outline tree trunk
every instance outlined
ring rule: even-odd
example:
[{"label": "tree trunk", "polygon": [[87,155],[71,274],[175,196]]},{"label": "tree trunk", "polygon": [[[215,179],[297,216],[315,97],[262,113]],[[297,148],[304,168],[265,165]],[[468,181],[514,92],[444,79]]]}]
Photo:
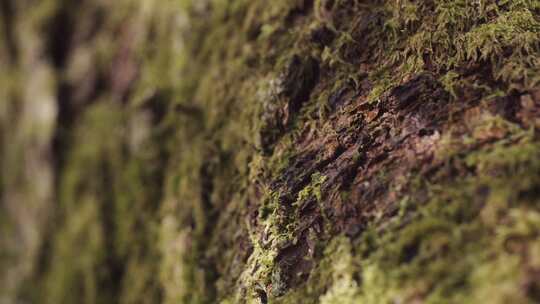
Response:
[{"label": "tree trunk", "polygon": [[420,1],[400,0],[162,0],[132,1],[0,0],[0,169],[0,303],[325,303],[540,303],[540,4],[535,0]]}]

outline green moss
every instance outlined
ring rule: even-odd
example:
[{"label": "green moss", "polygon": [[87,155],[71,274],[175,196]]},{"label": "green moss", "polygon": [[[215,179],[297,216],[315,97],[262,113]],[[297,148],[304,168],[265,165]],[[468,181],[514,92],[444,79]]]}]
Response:
[{"label": "green moss", "polygon": [[321,202],[322,198],[321,187],[326,180],[326,176],[322,175],[319,173],[314,173],[311,177],[311,183],[299,192],[296,201],[292,204],[296,206],[301,206],[301,204],[313,196],[317,199],[318,202]]},{"label": "green moss", "polygon": [[[295,211],[285,213],[282,209],[279,192],[268,191],[259,209],[259,216],[261,231],[251,231],[251,241],[254,249],[247,262],[245,269],[240,278],[241,285],[245,288],[235,296],[237,301],[241,298],[247,296],[247,302],[257,300],[261,291],[272,299],[282,295],[287,291],[288,287],[281,275],[281,269],[277,264],[276,258],[280,250],[286,246],[297,242],[296,230],[297,220]],[[308,199],[314,198],[320,201],[322,196],[321,191],[321,186],[327,178],[317,173],[312,176],[312,182],[302,189],[298,194],[296,202],[292,205],[295,209],[299,208],[303,202]]]},{"label": "green moss", "polygon": [[[381,66],[381,70],[392,70],[390,79],[376,69],[370,74],[375,84],[368,100],[375,100],[380,93],[397,84],[408,75],[418,73],[424,70],[448,71],[454,69],[450,77],[446,77],[446,84],[452,79],[458,79],[460,75],[455,72],[475,63],[489,64],[493,78],[505,82],[505,90],[518,89],[525,90],[535,87],[538,83],[536,63],[540,49],[538,42],[540,36],[538,20],[533,17],[538,10],[538,5],[527,0],[517,3],[496,3],[492,1],[481,1],[478,5],[465,1],[431,1],[420,3],[409,1],[401,1],[385,6],[385,29],[373,35],[374,39],[379,39],[377,59],[386,63]],[[488,87],[483,94],[488,95],[493,94],[494,89],[483,79],[478,79],[473,82],[476,87]],[[470,86],[470,82],[453,82],[451,91],[455,97],[457,92]]]},{"label": "green moss", "polygon": [[[446,166],[429,181],[413,171],[405,196],[395,197],[399,215],[389,219],[381,212],[356,239],[309,233],[309,241],[315,244],[314,267],[306,283],[291,290],[276,259],[283,248],[298,242],[299,211],[304,204],[316,201],[326,225],[332,225],[332,215],[324,213],[326,176],[316,172],[298,193],[284,193],[285,187],[270,188],[305,151],[307,138],[337,133],[326,120],[333,110],[330,100],[333,93],[349,89],[370,102],[377,102],[384,93],[420,73],[430,72],[458,102],[469,94],[484,102],[518,91],[530,90],[539,86],[539,4],[535,0],[503,1],[324,1],[271,1],[184,1],[139,5],[132,1],[118,2],[114,10],[102,27],[116,33],[119,28],[139,24],[135,51],[141,74],[123,103],[111,101],[112,96],[100,96],[77,117],[59,186],[61,211],[52,244],[50,265],[44,270],[44,294],[50,303],[102,302],[229,303],[257,302],[266,295],[271,303],[385,303],[421,301],[429,303],[503,302],[534,302],[534,285],[526,269],[539,267],[537,191],[538,153],[537,134],[499,117],[486,115],[443,134],[445,140],[436,144],[435,160],[462,172],[459,180],[444,179]],[[118,51],[115,34],[97,37],[99,48],[91,57],[100,75],[106,74]],[[155,125],[145,125],[144,108],[158,100],[166,117]],[[47,1],[35,16],[54,14],[60,2]],[[313,32],[324,27],[331,38],[314,41]],[[132,139],[134,125],[142,125],[143,139]],[[121,280],[108,266],[123,265]],[[293,204],[284,209],[283,195],[288,195]],[[77,19],[87,11],[81,9],[71,17]],[[301,92],[307,84],[315,86],[311,92]],[[302,171],[292,178],[310,178]]]},{"label": "green moss", "polygon": [[[482,207],[477,201],[478,186],[477,179],[469,179],[457,185],[447,185],[443,188],[434,188],[433,199],[416,214],[413,221],[401,228],[402,222],[393,225],[383,232],[376,233],[374,238],[366,235],[355,243],[359,253],[354,253],[348,240],[344,240],[338,249],[329,245],[327,254],[335,259],[330,265],[337,267],[344,265],[343,269],[334,270],[331,282],[325,280],[322,287],[317,287],[321,282],[315,281],[324,270],[318,269],[312,274],[314,281],[309,281],[299,294],[311,299],[309,292],[327,290],[319,299],[321,303],[389,303],[395,301],[411,301],[419,298],[428,303],[458,303],[480,301],[488,299],[497,303],[512,301],[523,303],[534,301],[534,295],[522,294],[519,284],[527,279],[522,257],[523,250],[536,257],[537,243],[534,236],[540,231],[536,221],[538,213],[535,206],[526,207],[527,201],[501,195],[501,193],[514,193],[517,181],[526,181],[529,177],[511,175],[492,179],[488,187],[493,191]],[[298,295],[293,293],[287,298],[293,303]],[[527,182],[518,187],[522,191],[531,185]],[[493,241],[491,235],[498,235],[499,241]],[[498,219],[490,219],[489,214],[496,214]],[[326,264],[320,260],[319,264],[322,268]],[[496,212],[488,211],[492,208],[497,208]],[[289,303],[284,299],[279,303]],[[521,231],[515,233],[502,231]],[[501,200],[506,203],[502,208]],[[360,282],[353,278],[361,278]]]},{"label": "green moss", "polygon": [[[510,88],[531,88],[531,76],[521,77],[535,74],[534,65],[522,65],[527,72],[518,72],[513,77],[502,77],[505,64],[516,65],[530,60],[538,53],[536,22],[529,17],[537,9],[531,1],[517,4],[483,2],[478,6],[465,2],[436,1],[425,3],[402,1],[398,4],[374,3],[363,6],[352,4],[352,9],[361,12],[368,8],[384,22],[384,27],[372,29],[366,41],[359,42],[351,29],[341,25],[332,18],[342,4],[338,1],[329,7],[325,1],[316,1],[314,12],[318,22],[328,25],[338,36],[325,47],[307,47],[328,74],[325,81],[334,82],[333,88],[343,87],[352,77],[357,86],[365,75],[356,71],[345,54],[364,45],[370,45],[374,51],[368,57],[380,67],[369,69],[367,75],[373,87],[367,95],[368,100],[375,101],[384,93],[413,75],[427,70],[436,72],[447,89],[458,100],[465,88],[479,90],[486,100],[506,94]],[[269,302],[286,303],[301,300],[306,303],[325,303],[410,301],[421,297],[429,302],[457,302],[477,297],[471,290],[486,288],[471,282],[483,275],[471,273],[472,265],[490,265],[498,262],[488,259],[480,250],[489,241],[490,230],[475,222],[481,208],[475,203],[477,190],[474,179],[470,179],[458,185],[446,183],[431,185],[430,201],[419,207],[413,195],[403,199],[404,205],[397,220],[382,232],[373,227],[345,250],[333,248],[320,258],[306,285],[279,298],[271,298]],[[259,289],[271,296],[268,287],[271,282],[273,289],[283,289],[274,261],[281,245],[293,239],[295,217],[280,213],[279,192],[267,192],[258,210],[263,234],[252,228],[251,238],[254,248],[241,279],[254,301],[259,298]],[[314,25],[307,22],[287,35],[282,30],[283,24],[265,19],[256,49],[270,41],[277,42],[277,46],[264,50],[270,55],[261,62],[278,63],[274,69],[263,64],[258,68],[268,73],[258,78],[258,99],[263,101],[258,110],[251,110],[258,117],[268,115],[267,126],[275,122],[280,102],[279,67],[296,47],[284,47],[286,40],[295,35],[302,37]],[[306,126],[317,126],[313,120],[323,118],[329,91],[328,86],[306,103],[305,109],[286,137],[278,141],[271,157],[256,155],[253,159],[250,180],[259,181],[278,176],[289,164],[294,152],[295,132]],[[515,137],[511,143],[519,143],[518,151],[505,150],[508,143],[501,142],[492,152],[482,150],[461,161],[483,172],[493,167],[511,168],[535,157],[533,145],[528,151],[525,142]],[[493,67],[492,78],[504,81],[505,86],[496,92],[488,85],[490,75],[483,75],[475,80],[467,79],[463,71],[474,62],[482,63],[487,62]],[[470,143],[480,140],[484,134],[500,129],[509,134],[522,132],[505,122],[485,121],[478,125]],[[312,197],[321,202],[320,187],[325,180],[314,176],[310,184],[299,192],[293,205],[297,208]],[[350,261],[347,265],[361,263],[364,267],[351,267],[352,272],[340,275],[338,270],[322,269],[332,259]],[[491,274],[503,282],[517,273],[502,270]],[[501,61],[500,49],[510,49],[515,55]],[[476,244],[470,244],[469,238],[474,235],[480,238]],[[502,156],[505,152],[514,155],[507,163]],[[460,154],[445,155],[441,152],[438,157],[456,158]],[[499,177],[498,181],[485,181],[497,185],[507,177]],[[353,248],[358,247],[365,259],[354,252]],[[260,135],[254,135],[254,142],[261,142]],[[465,261],[459,259],[463,254],[471,258]],[[265,16],[279,15],[276,11]],[[448,200],[436,199],[437,195]],[[253,99],[244,95],[245,100]],[[421,183],[417,187],[427,187]],[[498,44],[488,43],[497,40]]]}]

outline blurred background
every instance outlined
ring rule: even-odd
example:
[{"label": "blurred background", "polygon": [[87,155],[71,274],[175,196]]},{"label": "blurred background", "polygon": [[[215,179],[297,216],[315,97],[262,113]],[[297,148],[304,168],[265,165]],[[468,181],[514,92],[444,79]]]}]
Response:
[{"label": "blurred background", "polygon": [[[159,227],[156,216],[161,202],[165,148],[157,144],[167,131],[156,126],[163,124],[167,108],[174,102],[170,97],[185,89],[186,81],[180,81],[183,62],[182,39],[187,27],[186,1],[172,0],[115,1],[101,0],[0,0],[0,7],[0,252],[0,303],[110,303],[120,301],[127,303],[159,303],[162,298],[158,273],[157,234]],[[122,282],[119,278],[125,274],[132,279]]]}]

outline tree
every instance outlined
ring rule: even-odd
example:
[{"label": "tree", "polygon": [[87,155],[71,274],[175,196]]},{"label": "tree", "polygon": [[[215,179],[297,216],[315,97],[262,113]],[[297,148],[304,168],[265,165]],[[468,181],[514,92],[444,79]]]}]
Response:
[{"label": "tree", "polygon": [[533,0],[496,1],[320,0],[203,0],[131,1],[1,0],[0,93],[1,225],[1,303],[515,303],[540,302],[540,61],[540,4]]}]

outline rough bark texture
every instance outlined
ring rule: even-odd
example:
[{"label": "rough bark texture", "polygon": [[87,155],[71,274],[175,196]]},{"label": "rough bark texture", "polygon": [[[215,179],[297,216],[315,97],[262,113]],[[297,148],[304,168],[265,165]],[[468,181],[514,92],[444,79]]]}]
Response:
[{"label": "rough bark texture", "polygon": [[346,303],[539,303],[540,295],[540,3],[536,0],[271,0],[136,0],[0,0],[0,194],[0,303]]}]

